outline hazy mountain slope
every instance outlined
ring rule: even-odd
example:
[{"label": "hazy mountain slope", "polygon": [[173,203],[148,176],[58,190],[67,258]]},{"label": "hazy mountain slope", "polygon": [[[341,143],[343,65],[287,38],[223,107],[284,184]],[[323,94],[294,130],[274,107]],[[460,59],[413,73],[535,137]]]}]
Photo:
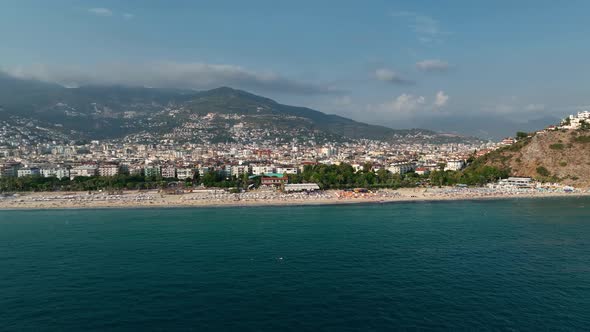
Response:
[{"label": "hazy mountain slope", "polygon": [[[451,137],[440,135],[432,131],[419,129],[399,130],[359,122],[339,116],[326,114],[312,109],[279,104],[273,100],[243,91],[225,87],[199,92],[186,90],[115,86],[87,86],[76,88],[66,88],[59,85],[18,79],[5,75],[0,75],[0,118],[11,121],[18,118],[44,127],[59,128],[70,135],[88,138],[115,138],[144,131],[163,135],[181,126],[194,115],[203,116],[210,113],[223,114],[236,114],[242,116],[242,120],[255,127],[263,128],[274,127],[315,132],[332,137],[363,138],[386,140],[394,140],[403,136],[432,141],[463,141],[462,137]],[[170,110],[175,111],[173,115],[169,114]]]}]

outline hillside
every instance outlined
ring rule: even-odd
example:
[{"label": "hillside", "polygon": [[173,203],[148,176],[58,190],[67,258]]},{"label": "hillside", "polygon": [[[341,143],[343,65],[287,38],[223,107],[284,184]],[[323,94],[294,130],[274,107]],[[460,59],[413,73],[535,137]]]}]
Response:
[{"label": "hillside", "polygon": [[548,131],[520,141],[510,146],[502,148],[482,157],[477,163],[481,163],[503,169],[510,169],[511,175],[531,177],[543,181],[561,182],[561,183],[578,187],[590,187],[590,130],[561,130],[559,131]]},{"label": "hillside", "polygon": [[[225,139],[227,131],[237,124],[251,130],[269,129],[287,136],[291,135],[336,140],[363,138],[392,141],[402,138],[415,141],[439,143],[473,141],[472,138],[444,135],[425,129],[396,130],[387,127],[363,123],[339,116],[327,114],[308,108],[283,105],[273,100],[243,91],[225,87],[200,92],[189,90],[115,86],[86,86],[75,88],[68,88],[58,85],[29,80],[16,79],[0,73],[0,121],[9,125],[26,124],[30,131],[55,132],[73,139],[111,139],[134,135],[156,139],[164,137],[197,142],[205,137],[212,137],[221,140]],[[198,137],[185,134],[203,124],[193,123],[192,127],[187,125],[192,121],[208,114],[221,115],[210,128],[201,128],[204,133]],[[177,138],[177,132],[184,132],[184,136]]]}]

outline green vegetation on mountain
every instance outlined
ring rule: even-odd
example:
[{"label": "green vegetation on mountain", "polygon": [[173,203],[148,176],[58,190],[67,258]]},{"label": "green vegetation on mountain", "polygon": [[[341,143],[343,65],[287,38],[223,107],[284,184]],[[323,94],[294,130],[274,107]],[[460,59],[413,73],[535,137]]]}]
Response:
[{"label": "green vegetation on mountain", "polygon": [[432,131],[420,129],[396,130],[382,126],[366,124],[336,115],[327,114],[307,108],[280,104],[270,99],[239,90],[225,87],[200,92],[188,90],[114,86],[86,86],[75,88],[68,88],[58,85],[29,80],[16,79],[0,73],[0,120],[15,122],[17,118],[30,122],[34,126],[60,130],[75,139],[92,139],[117,138],[136,133],[148,132],[154,135],[164,135],[183,125],[194,115],[203,116],[210,113],[219,114],[236,114],[243,117],[241,121],[257,128],[272,128],[315,132],[325,136],[387,140],[391,141],[403,137],[419,136],[420,139],[436,142],[461,142],[467,139],[459,136],[440,135]]},{"label": "green vegetation on mountain", "polygon": [[514,176],[526,176],[542,181],[559,182],[570,185],[582,187],[590,187],[590,128],[584,127],[577,130],[563,130],[547,131],[524,138],[514,144],[501,148],[482,157],[477,160],[477,165],[493,166]]}]

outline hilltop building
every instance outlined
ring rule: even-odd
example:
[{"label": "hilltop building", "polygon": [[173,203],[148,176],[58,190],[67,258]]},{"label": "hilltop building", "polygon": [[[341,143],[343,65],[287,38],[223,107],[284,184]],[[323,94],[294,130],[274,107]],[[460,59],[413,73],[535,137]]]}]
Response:
[{"label": "hilltop building", "polygon": [[590,111],[585,111],[583,112],[578,112],[577,115],[571,115],[564,120],[559,127],[561,129],[573,130],[578,129],[581,127],[584,122],[590,125]]}]

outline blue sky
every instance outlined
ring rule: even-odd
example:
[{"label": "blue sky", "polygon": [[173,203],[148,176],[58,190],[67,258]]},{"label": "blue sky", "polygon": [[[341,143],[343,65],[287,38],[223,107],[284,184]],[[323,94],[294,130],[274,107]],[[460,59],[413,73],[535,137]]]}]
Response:
[{"label": "blue sky", "polygon": [[50,1],[6,0],[0,4],[0,68],[13,75],[58,82],[70,86],[85,84],[118,84],[206,89],[224,85],[240,88],[273,98],[280,102],[310,107],[367,122],[382,124],[397,128],[420,127],[488,136],[505,135],[516,129],[533,129],[590,105],[590,52],[588,14],[590,1],[391,1],[128,1]]}]

